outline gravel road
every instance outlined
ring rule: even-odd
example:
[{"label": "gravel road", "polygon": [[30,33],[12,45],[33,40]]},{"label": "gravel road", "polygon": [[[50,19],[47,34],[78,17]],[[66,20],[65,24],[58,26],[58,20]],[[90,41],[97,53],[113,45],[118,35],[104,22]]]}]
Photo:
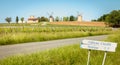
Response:
[{"label": "gravel road", "polygon": [[99,36],[94,36],[88,37],[76,38],[66,39],[56,40],[41,42],[35,42],[20,44],[10,45],[0,46],[0,59],[2,59],[9,56],[20,54],[28,54],[40,51],[47,50],[53,48],[59,47],[65,45],[77,44],[81,42],[80,41],[84,39],[97,40],[102,40],[106,38],[108,36],[106,35],[103,35]]}]

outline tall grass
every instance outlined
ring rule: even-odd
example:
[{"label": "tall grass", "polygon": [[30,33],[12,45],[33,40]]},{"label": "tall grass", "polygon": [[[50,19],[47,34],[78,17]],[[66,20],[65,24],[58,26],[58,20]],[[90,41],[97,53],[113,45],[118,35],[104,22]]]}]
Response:
[{"label": "tall grass", "polygon": [[[66,46],[64,47],[56,48],[54,49],[41,52],[39,52],[27,55],[22,55],[14,56],[1,60],[0,61],[0,65],[86,65],[87,60],[87,56],[88,50],[84,49],[81,49],[79,44],[75,44],[75,45]],[[105,65],[120,65],[120,33],[119,35],[120,31],[116,32],[116,33],[109,36],[106,40],[107,41],[119,43],[118,44],[116,51],[117,52],[109,52],[108,51],[106,60]],[[100,65],[102,64],[103,56],[104,56],[104,52],[102,51],[91,51],[90,65]]]},{"label": "tall grass", "polygon": [[11,33],[7,34],[9,33],[5,34],[2,34],[0,38],[0,45],[3,45],[16,44],[28,42],[35,42],[42,41],[53,40],[58,39],[73,38],[82,37],[89,36],[100,35],[105,34],[109,34],[109,32],[82,32],[76,31],[74,32],[60,32],[54,33],[56,32],[48,33],[43,32],[41,33],[36,32],[30,33]]},{"label": "tall grass", "polygon": [[111,28],[101,27],[89,27],[73,26],[66,26],[52,25],[54,26],[49,25],[45,26],[41,26],[40,24],[35,25],[29,24],[10,24],[8,27],[7,24],[0,24],[1,25],[3,26],[0,26],[0,45],[19,44],[17,43],[33,42],[42,41],[53,40],[58,39],[71,38],[82,37],[87,36],[100,35],[107,34],[111,33],[112,29]]}]

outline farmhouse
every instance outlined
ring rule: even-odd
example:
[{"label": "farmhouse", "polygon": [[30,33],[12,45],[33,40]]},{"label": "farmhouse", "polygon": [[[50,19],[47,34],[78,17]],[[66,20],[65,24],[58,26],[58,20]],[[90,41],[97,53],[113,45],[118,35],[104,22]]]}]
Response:
[{"label": "farmhouse", "polygon": [[33,16],[30,16],[28,19],[27,23],[38,23],[38,19]]}]

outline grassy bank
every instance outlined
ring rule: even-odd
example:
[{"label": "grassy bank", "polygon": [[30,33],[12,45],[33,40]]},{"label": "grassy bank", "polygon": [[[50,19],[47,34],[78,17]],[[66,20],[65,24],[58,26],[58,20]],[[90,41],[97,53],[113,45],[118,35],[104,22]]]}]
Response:
[{"label": "grassy bank", "polygon": [[105,34],[109,34],[109,32],[105,31],[107,32],[103,31],[105,32],[82,32],[76,31],[74,32],[60,32],[54,33],[56,32],[50,33],[43,33],[45,32],[40,33],[36,32],[30,33],[16,33],[2,34],[0,38],[0,45],[3,45],[16,44],[28,42],[33,42],[44,41],[53,40],[60,39],[71,38],[75,38],[89,36],[101,35]]},{"label": "grassy bank", "polygon": [[[33,54],[27,55],[22,55],[10,57],[3,60],[0,60],[0,65],[86,65],[87,60],[87,56],[88,50],[82,49],[81,49],[79,44],[75,44],[77,45],[74,45],[62,47],[55,49],[50,50],[42,52],[38,52]],[[119,44],[118,45],[115,53],[108,52],[106,60],[105,65],[120,65],[119,62],[120,64],[120,34],[119,34],[120,32],[116,32],[115,34],[109,36],[106,40],[107,41],[115,42]],[[99,51],[91,51],[91,56],[90,65],[101,65],[104,53],[105,52]]]}]

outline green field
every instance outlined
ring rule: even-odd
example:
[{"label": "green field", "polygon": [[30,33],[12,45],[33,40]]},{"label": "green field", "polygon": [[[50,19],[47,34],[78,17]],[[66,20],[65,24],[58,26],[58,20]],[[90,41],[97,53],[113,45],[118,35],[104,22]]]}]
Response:
[{"label": "green field", "polygon": [[43,26],[39,24],[38,25],[34,24],[9,24],[11,25],[7,24],[0,24],[1,25],[0,28],[0,45],[18,44],[21,43],[32,42],[45,41],[50,40],[61,39],[70,38],[83,37],[88,36],[101,35],[108,34],[112,33],[112,29],[107,27],[93,27],[77,26],[69,26],[61,25],[63,26],[59,25],[49,25]]},{"label": "green field", "polygon": [[[33,53],[34,54],[24,55],[14,56],[1,60],[0,61],[0,65],[86,65],[87,60],[87,56],[88,50],[84,49],[82,49],[80,48],[80,44],[75,44],[77,45],[72,45],[58,48],[54,49],[41,52]],[[107,41],[119,43],[118,44],[116,51],[116,52],[113,53],[109,52],[108,52],[106,60],[105,65],[120,65],[120,33],[119,35],[120,31],[119,31],[115,32],[116,33],[110,35],[107,39],[104,40]],[[104,55],[104,52],[100,51],[91,51],[91,56],[90,65],[100,65],[102,64],[102,60]]]}]

